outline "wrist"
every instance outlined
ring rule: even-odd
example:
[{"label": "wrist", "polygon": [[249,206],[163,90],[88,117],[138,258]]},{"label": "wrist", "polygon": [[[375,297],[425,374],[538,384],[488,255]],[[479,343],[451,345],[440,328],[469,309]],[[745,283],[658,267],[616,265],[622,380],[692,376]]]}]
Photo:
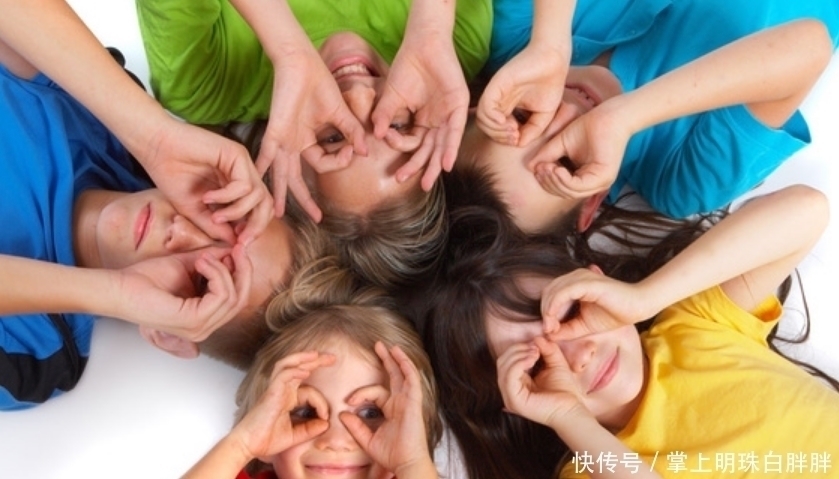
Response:
[{"label": "wrist", "polygon": [[396,478],[401,479],[430,479],[437,478],[438,474],[435,466],[431,458],[427,453],[424,458],[419,458],[408,463],[403,464],[392,471]]}]

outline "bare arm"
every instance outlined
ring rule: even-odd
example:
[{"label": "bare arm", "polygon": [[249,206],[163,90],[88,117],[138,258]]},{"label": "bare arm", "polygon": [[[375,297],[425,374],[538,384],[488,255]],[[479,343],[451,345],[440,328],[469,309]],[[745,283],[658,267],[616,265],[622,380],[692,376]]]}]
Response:
[{"label": "bare arm", "polygon": [[[815,20],[798,20],[752,34],[711,52],[632,91],[609,99],[575,120],[552,139],[535,155],[530,164],[544,190],[562,197],[581,198],[605,190],[611,186],[617,176],[627,144],[632,135],[651,126],[676,118],[743,103],[758,120],[771,127],[780,127],[791,117],[829,62],[832,54],[832,43],[823,23]],[[573,173],[556,164],[556,158],[571,157],[580,168]]]},{"label": "bare arm", "polygon": [[[234,243],[237,238],[228,222],[248,216],[248,226],[241,235],[246,243],[262,232],[272,216],[270,196],[244,147],[207,131],[175,120],[150,96],[140,89],[113,59],[64,0],[34,0],[30,1],[0,0],[0,41],[34,68],[43,72],[84,105],[117,136],[141,163],[157,185],[178,208],[211,236]],[[227,205],[213,213],[205,203]]]},{"label": "bare arm", "polygon": [[[807,254],[826,228],[829,214],[827,198],[819,191],[803,185],[796,185],[752,200],[721,221],[657,271],[638,283],[627,284],[587,270],[579,270],[556,279],[543,292],[542,311],[546,332],[561,337],[574,337],[644,320],[653,316],[669,305],[719,284],[728,296],[743,309],[750,310],[775,291],[782,281]],[[573,301],[581,301],[581,315],[560,325],[559,321]]]},{"label": "bare arm", "polygon": [[753,34],[731,43],[664,75],[632,92],[615,98],[617,105],[613,105],[634,132],[670,119],[735,104],[745,104],[756,117],[769,126],[780,127],[793,114],[829,63],[832,53],[832,43],[824,24],[815,20],[799,20]]}]

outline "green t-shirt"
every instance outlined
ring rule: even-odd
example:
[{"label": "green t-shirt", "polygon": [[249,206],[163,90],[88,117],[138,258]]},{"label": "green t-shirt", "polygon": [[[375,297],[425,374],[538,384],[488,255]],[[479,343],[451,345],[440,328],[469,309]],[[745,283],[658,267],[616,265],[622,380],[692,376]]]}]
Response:
[{"label": "green t-shirt", "polygon": [[[267,117],[270,109],[273,77],[273,69],[254,32],[227,0],[136,0],[138,18],[151,73],[151,86],[158,100],[168,109],[191,123],[212,125],[235,121],[248,121]],[[369,42],[388,62],[392,61],[402,41],[410,7],[410,0],[289,0],[289,5],[306,33],[317,48],[331,34],[351,30]],[[491,0],[462,0],[457,3],[454,43],[457,55],[467,79],[474,77],[488,58],[492,19]]]}]

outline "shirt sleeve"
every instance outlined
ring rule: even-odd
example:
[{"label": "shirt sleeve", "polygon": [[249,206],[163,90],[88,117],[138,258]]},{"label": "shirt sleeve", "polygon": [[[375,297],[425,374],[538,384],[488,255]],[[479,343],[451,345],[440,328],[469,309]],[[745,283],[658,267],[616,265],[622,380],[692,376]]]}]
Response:
[{"label": "shirt sleeve", "polygon": [[[752,116],[745,106],[739,105],[682,118],[656,126],[637,134],[628,145],[621,185],[627,183],[649,202],[654,209],[674,218],[681,218],[723,207],[759,184],[783,162],[810,142],[809,128],[799,111],[781,128],[775,129],[768,127]],[[614,199],[619,189],[616,183],[609,198]]]},{"label": "shirt sleeve", "polygon": [[273,69],[254,32],[228,1],[220,0],[138,0],[136,4],[140,29],[149,64],[152,88],[156,97],[167,109],[191,123],[213,125],[234,121],[248,121],[267,117],[269,112],[273,78]]}]

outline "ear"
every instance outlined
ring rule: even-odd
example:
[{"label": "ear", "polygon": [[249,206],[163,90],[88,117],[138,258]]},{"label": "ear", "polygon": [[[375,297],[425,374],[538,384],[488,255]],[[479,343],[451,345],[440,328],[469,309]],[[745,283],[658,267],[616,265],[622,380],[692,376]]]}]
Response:
[{"label": "ear", "polygon": [[595,264],[590,264],[587,268],[592,271],[598,274],[603,275],[604,275],[603,271]]},{"label": "ear", "polygon": [[590,227],[596,216],[600,206],[609,192],[603,192],[590,196],[584,200],[577,221],[577,230],[580,232],[584,232]]},{"label": "ear", "polygon": [[139,330],[141,336],[154,346],[175,356],[186,359],[191,359],[196,358],[199,354],[199,349],[196,343],[176,336],[140,325]]}]

